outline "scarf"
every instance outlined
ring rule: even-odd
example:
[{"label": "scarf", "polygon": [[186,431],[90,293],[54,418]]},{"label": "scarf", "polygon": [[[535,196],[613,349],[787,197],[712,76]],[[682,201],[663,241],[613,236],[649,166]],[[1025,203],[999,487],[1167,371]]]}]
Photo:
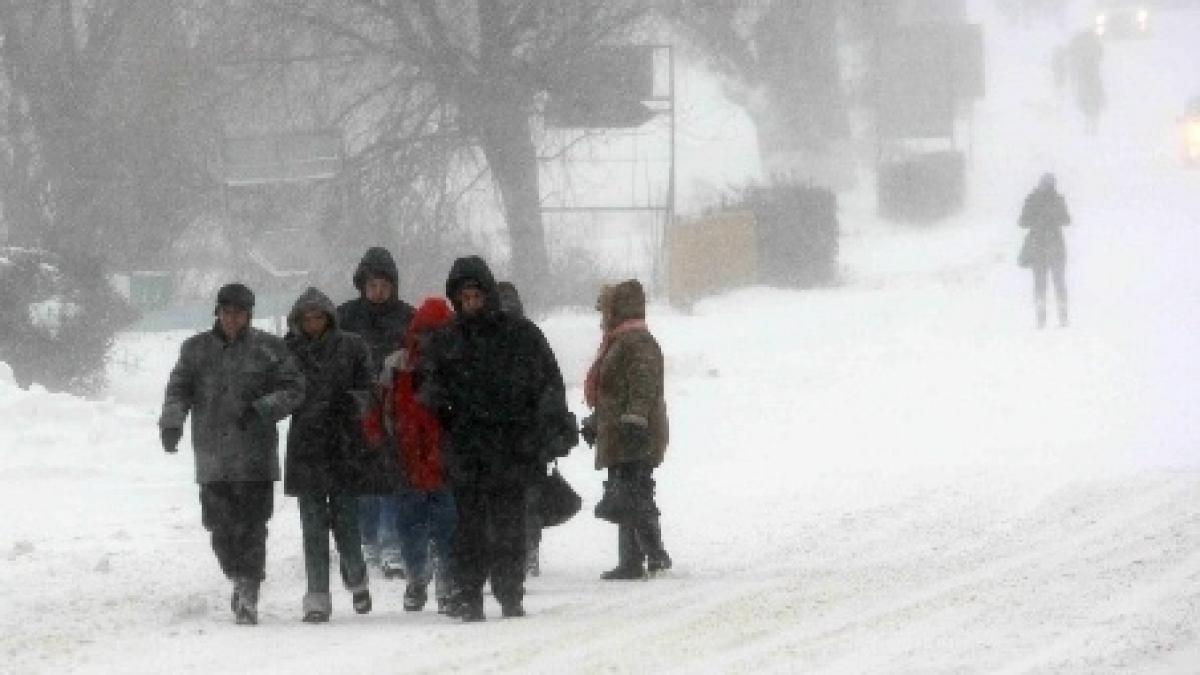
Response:
[{"label": "scarf", "polygon": [[585,401],[589,408],[595,408],[597,402],[600,385],[600,365],[612,345],[620,335],[636,330],[648,330],[648,325],[644,319],[629,319],[605,333],[595,358],[589,369],[585,379],[584,390]]}]

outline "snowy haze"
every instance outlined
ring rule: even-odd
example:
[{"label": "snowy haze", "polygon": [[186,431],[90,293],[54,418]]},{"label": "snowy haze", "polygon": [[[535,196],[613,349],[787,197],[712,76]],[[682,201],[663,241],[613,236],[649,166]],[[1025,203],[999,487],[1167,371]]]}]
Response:
[{"label": "snowy haze", "polygon": [[[0,671],[9,672],[858,672],[1199,672],[1200,664],[1200,369],[1195,336],[1200,334],[1200,171],[1181,168],[1177,119],[1187,98],[1200,92],[1200,12],[1160,16],[1152,40],[1107,44],[1103,68],[1110,101],[1096,136],[1087,136],[1070,97],[1053,91],[1049,55],[1077,26],[1014,27],[983,10],[989,93],[974,112],[969,203],[965,213],[930,229],[878,222],[870,184],[841,196],[843,286],[807,292],[751,288],[702,301],[688,314],[654,305],[648,321],[667,353],[671,446],[658,476],[665,542],[677,567],[649,583],[602,583],[596,576],[616,562],[616,528],[590,517],[602,479],[582,445],[562,465],[585,499],[583,513],[545,534],[541,576],[528,582],[527,619],[503,620],[489,597],[485,624],[459,625],[431,612],[405,613],[401,606],[402,583],[373,580],[376,611],[357,617],[335,582],[333,621],[320,627],[299,622],[304,576],[296,501],[277,494],[258,627],[233,625],[227,590],[201,527],[188,438],[177,457],[161,452],[155,426],[164,382],[185,333],[123,335],[114,354],[106,401],[18,389],[0,366],[0,571]],[[1028,273],[1015,265],[1019,203],[1042,171],[1055,171],[1075,220],[1067,232],[1073,324],[1069,329],[1034,330]],[[705,102],[680,140],[680,180],[718,185],[756,171],[748,124],[696,70],[691,72]],[[595,313],[555,314],[540,322],[562,363],[572,405],[581,413],[581,380],[599,338]]]}]

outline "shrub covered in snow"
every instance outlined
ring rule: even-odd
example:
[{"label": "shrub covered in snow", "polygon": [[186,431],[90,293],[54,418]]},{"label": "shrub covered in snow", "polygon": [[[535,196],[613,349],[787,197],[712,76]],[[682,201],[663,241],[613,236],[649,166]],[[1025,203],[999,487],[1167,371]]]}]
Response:
[{"label": "shrub covered in snow", "polygon": [[117,331],[134,319],[134,312],[107,282],[98,263],[83,257],[61,257],[43,250],[9,247],[0,249],[0,346],[0,360],[10,364],[16,382],[25,388],[35,381],[51,389],[85,394],[94,392],[103,386],[105,361]]}]

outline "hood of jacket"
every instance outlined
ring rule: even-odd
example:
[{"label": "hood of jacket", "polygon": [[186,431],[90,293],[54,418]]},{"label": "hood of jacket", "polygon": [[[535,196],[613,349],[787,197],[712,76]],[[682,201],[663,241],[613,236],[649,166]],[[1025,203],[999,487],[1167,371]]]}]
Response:
[{"label": "hood of jacket", "polygon": [[414,352],[418,349],[421,334],[436,330],[448,324],[453,318],[453,312],[445,299],[438,297],[427,297],[415,312],[404,339],[405,346]]},{"label": "hood of jacket", "polygon": [[398,297],[398,269],[393,257],[387,249],[380,247],[371,247],[365,253],[359,263],[353,276],[354,286],[362,293],[367,280],[372,277],[381,276],[387,278],[393,285],[393,297]]},{"label": "hood of jacket", "polygon": [[501,310],[514,316],[525,317],[522,301],[514,284],[508,281],[501,281],[497,283],[498,298]]},{"label": "hood of jacket", "polygon": [[455,311],[461,313],[461,308],[458,296],[459,291],[467,280],[476,280],[486,297],[484,313],[488,314],[500,311],[500,307],[496,281],[486,262],[478,256],[469,256],[456,259],[452,266],[446,282],[446,296],[452,304]]},{"label": "hood of jacket", "polygon": [[315,287],[308,287],[296,300],[288,315],[287,321],[289,329],[295,336],[304,336],[300,323],[301,315],[308,310],[317,309],[324,311],[328,317],[329,323],[326,333],[332,332],[338,328],[337,311],[330,298]]}]

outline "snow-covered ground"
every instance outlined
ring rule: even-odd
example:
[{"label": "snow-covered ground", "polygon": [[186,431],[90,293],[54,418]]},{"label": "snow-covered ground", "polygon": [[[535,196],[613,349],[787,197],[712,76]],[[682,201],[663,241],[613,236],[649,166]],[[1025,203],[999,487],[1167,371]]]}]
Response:
[{"label": "snow-covered ground", "polygon": [[[503,620],[490,601],[488,623],[467,626],[401,609],[402,582],[374,581],[375,612],[357,617],[346,594],[335,594],[333,623],[319,627],[299,622],[304,572],[295,500],[277,496],[258,628],[235,627],[228,610],[228,591],[201,529],[188,440],[177,457],[160,451],[155,424],[163,384],[184,333],[127,335],[117,348],[106,402],[18,389],[0,366],[0,672],[560,672],[757,671],[903,672],[1200,672],[1200,359],[1193,336],[1199,334],[1200,173],[1179,169],[1171,124],[1192,87],[1200,88],[1200,56],[1178,61],[1200,31],[1200,16],[1178,14],[1151,42],[1110,45],[1105,64],[1111,103],[1097,138],[1082,136],[1072,107],[1049,89],[1049,36],[989,25],[989,97],[977,111],[972,206],[964,216],[929,230],[879,224],[866,193],[843,199],[843,286],[809,293],[753,288],[700,302],[690,315],[655,306],[649,322],[666,350],[673,445],[658,475],[665,536],[677,568],[650,583],[601,583],[596,575],[615,563],[615,529],[589,516],[602,480],[583,446],[562,464],[585,498],[584,513],[545,535],[542,576],[528,582],[527,619]],[[1013,221],[1024,193],[1047,167],[1057,172],[1076,220],[1069,234],[1073,326],[1034,331],[1027,273],[1013,264],[1020,239]],[[578,402],[580,381],[598,339],[595,314],[565,312],[542,321]]]}]

